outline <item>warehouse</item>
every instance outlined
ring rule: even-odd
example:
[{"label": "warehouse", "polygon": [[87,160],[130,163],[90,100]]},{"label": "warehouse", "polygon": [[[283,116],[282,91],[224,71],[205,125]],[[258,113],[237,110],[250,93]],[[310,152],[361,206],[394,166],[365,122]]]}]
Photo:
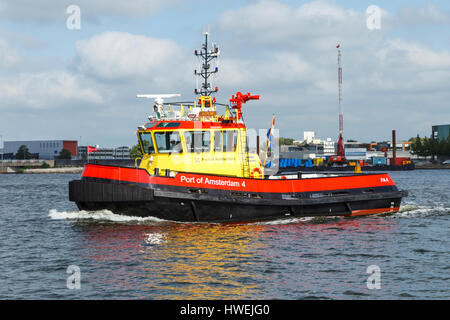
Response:
[{"label": "warehouse", "polygon": [[4,141],[4,158],[6,159],[14,157],[21,145],[25,145],[28,149],[33,158],[40,159],[51,160],[58,156],[62,149],[67,149],[71,153],[72,157],[76,157],[78,155],[77,150],[78,145],[78,141],[72,140],[36,140],[32,141]]},{"label": "warehouse", "polygon": [[450,135],[450,124],[446,124],[448,125],[438,125],[432,126],[432,135],[433,139],[442,140],[446,140]]}]

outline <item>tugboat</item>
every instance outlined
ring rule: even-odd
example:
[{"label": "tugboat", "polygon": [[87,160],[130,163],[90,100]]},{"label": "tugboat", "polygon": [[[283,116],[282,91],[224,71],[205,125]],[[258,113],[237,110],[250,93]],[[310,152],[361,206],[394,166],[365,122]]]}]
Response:
[{"label": "tugboat", "polygon": [[[154,115],[148,117],[149,121],[137,129],[137,136],[142,154],[139,166],[131,167],[112,166],[86,163],[81,179],[69,181],[69,200],[75,202],[80,210],[94,210],[107,209],[115,213],[142,217],[153,216],[161,219],[188,222],[240,222],[299,217],[330,216],[358,216],[399,211],[402,197],[407,196],[407,191],[400,191],[388,174],[324,174],[268,175],[258,153],[249,151],[247,131],[242,115],[242,105],[251,100],[259,100],[259,96],[237,92],[227,104],[219,104],[211,95],[218,91],[218,87],[212,88],[209,79],[219,68],[211,69],[211,62],[221,54],[216,44],[208,50],[208,33],[205,33],[205,41],[201,49],[194,54],[203,60],[201,70],[194,73],[204,80],[200,89],[194,89],[198,97],[192,102],[164,102],[164,99],[180,96],[176,94],[137,95],[137,97],[154,99]],[[217,107],[225,107],[225,114],[218,114]]]}]

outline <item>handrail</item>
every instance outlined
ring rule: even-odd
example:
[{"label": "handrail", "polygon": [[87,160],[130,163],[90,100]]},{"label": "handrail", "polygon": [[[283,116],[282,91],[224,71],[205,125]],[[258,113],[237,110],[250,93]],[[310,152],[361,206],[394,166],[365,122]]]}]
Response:
[{"label": "handrail", "polygon": [[142,162],[142,158],[140,157],[136,157],[135,160],[135,168],[138,168],[137,164],[137,160],[140,159]]}]

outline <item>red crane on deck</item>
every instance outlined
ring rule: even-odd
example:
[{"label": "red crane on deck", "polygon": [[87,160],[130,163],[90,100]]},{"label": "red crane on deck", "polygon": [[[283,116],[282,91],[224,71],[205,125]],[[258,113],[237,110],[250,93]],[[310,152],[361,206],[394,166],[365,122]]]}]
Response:
[{"label": "red crane on deck", "polygon": [[237,92],[235,97],[233,94],[231,100],[229,101],[233,104],[232,108],[237,110],[236,120],[240,120],[242,113],[241,108],[242,110],[242,103],[245,103],[250,100],[259,100],[260,96],[258,95],[253,95],[253,97],[250,93],[244,94],[240,93],[242,92]]}]

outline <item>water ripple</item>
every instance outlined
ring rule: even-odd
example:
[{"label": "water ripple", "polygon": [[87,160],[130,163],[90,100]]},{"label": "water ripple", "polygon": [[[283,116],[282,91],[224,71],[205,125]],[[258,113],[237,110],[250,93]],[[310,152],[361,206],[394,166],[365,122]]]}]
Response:
[{"label": "water ripple", "polygon": [[[5,299],[269,299],[448,299],[450,295],[450,240],[448,236],[450,225],[450,204],[447,190],[442,185],[442,181],[450,181],[450,170],[437,172],[416,170],[412,172],[392,172],[391,176],[401,189],[409,189],[409,195],[398,213],[366,217],[288,218],[271,221],[233,224],[207,223],[177,223],[154,218],[129,217],[114,214],[108,210],[92,211],[79,211],[68,199],[67,183],[79,175],[20,175],[0,176],[0,209],[2,216],[0,227],[0,271],[2,275],[0,296]],[[81,271],[81,290],[69,290],[66,285],[68,265],[78,265]],[[368,268],[372,265],[379,266],[381,274],[381,290],[367,289]]]}]

